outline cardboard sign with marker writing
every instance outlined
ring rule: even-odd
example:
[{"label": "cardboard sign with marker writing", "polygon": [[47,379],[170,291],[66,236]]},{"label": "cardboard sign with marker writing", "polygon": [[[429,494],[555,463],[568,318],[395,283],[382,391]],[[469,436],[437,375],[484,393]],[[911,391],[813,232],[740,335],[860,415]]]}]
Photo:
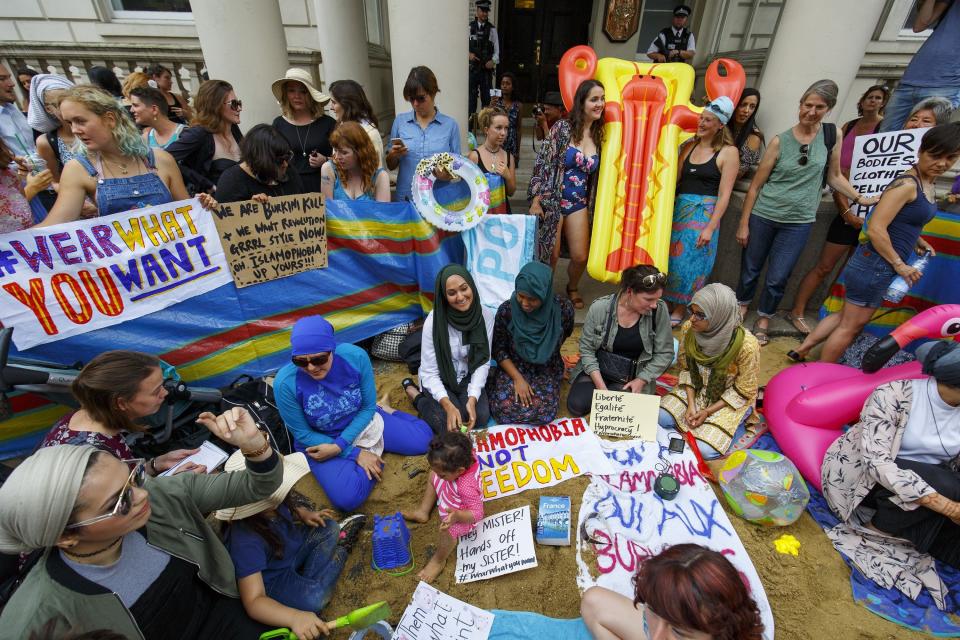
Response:
[{"label": "cardboard sign with marker writing", "polygon": [[214,218],[235,285],[239,288],[274,280],[302,272],[327,267],[327,245],[323,196],[317,193],[270,198],[264,205],[254,200],[221,204]]},{"label": "cardboard sign with marker writing", "polygon": [[537,561],[533,541],[532,525],[529,504],[519,508],[502,512],[484,518],[474,530],[462,536],[459,540],[457,551],[456,574],[456,584],[465,583],[536,567]]},{"label": "cardboard sign with marker writing", "polygon": [[410,603],[397,626],[392,638],[396,640],[432,640],[454,638],[465,640],[487,640],[494,620],[494,614],[452,597],[421,581],[415,590]]},{"label": "cardboard sign with marker writing", "polygon": [[660,404],[660,397],[654,395],[596,389],[593,393],[590,424],[595,434],[602,436],[629,438],[639,438],[649,441],[656,441],[657,420]]}]

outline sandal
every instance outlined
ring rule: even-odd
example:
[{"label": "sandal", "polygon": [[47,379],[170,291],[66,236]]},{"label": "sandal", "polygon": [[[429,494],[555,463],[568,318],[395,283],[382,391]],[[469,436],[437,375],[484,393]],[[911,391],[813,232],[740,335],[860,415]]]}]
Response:
[{"label": "sandal", "polygon": [[417,384],[413,379],[408,377],[409,378],[404,378],[401,382],[402,387],[405,393],[409,387],[413,387],[416,390],[418,394],[421,393],[421,390]]},{"label": "sandal", "polygon": [[574,288],[572,289],[567,286],[566,289],[567,296],[570,300],[572,304],[575,309],[584,309],[584,301],[579,294],[578,289]]},{"label": "sandal", "polygon": [[795,316],[791,313],[787,313],[786,318],[798,332],[805,336],[810,334],[812,330],[803,316]]},{"label": "sandal", "polygon": [[805,362],[805,357],[801,355],[795,350],[790,350],[785,354],[788,359],[796,363],[801,363]]},{"label": "sandal", "polygon": [[756,338],[758,342],[761,347],[766,346],[771,341],[767,332],[769,328],[760,329],[758,326],[758,320],[753,325],[751,331]]}]

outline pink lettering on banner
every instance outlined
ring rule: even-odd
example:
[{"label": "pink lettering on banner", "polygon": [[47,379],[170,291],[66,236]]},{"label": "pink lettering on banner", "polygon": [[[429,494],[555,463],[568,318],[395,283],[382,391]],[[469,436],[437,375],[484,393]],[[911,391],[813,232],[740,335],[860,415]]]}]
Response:
[{"label": "pink lettering on banner", "polygon": [[618,534],[612,536],[601,528],[591,533],[596,557],[596,566],[601,574],[608,574],[619,568],[631,574],[635,572],[641,564],[656,554],[652,549]]}]

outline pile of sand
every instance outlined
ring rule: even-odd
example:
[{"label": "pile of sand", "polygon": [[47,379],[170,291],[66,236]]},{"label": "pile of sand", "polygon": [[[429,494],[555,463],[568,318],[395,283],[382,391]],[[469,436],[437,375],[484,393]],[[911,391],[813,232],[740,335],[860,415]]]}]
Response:
[{"label": "pile of sand", "polygon": [[[730,514],[730,518],[762,580],[773,611],[777,638],[818,640],[915,638],[919,635],[876,616],[852,601],[848,569],[816,522],[806,512],[794,525],[783,528],[761,528]],[[480,608],[532,611],[559,618],[579,617],[580,595],[576,582],[575,545],[564,547],[536,546],[539,567],[491,579],[460,585],[454,584],[453,556],[434,586],[447,593]],[[348,560],[334,597],[324,614],[328,619],[381,599],[388,601],[393,612],[391,623],[395,624],[403,613],[418,582],[416,576],[438,539],[438,522],[435,510],[430,523],[410,526],[416,570],[398,578],[371,569],[371,535],[368,528]],[[368,514],[387,514],[414,508],[421,498],[428,478],[424,472],[409,478],[411,470],[427,467],[423,458],[405,458],[388,454],[383,478],[362,510]],[[540,493],[571,495],[574,521],[589,477],[579,477],[543,491],[528,491],[488,503],[488,514],[527,504],[531,505],[534,517]],[[400,381],[408,375],[404,366],[377,362],[376,371],[380,395],[389,393],[392,406],[413,412],[400,387]],[[795,345],[795,339],[776,338],[762,351],[762,384],[786,364],[783,354]],[[777,554],[771,542],[785,532],[794,535],[802,544],[799,557]],[[323,494],[309,475],[297,487],[322,504]],[[565,344],[564,353],[576,353],[576,332]],[[346,637],[345,632],[337,632],[331,637]],[[561,405],[565,405],[566,384]]]}]

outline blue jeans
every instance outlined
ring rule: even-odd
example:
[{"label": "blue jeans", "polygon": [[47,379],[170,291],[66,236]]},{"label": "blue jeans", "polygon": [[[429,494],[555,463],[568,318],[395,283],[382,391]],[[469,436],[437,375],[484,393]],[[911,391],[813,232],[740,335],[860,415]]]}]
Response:
[{"label": "blue jeans", "polygon": [[274,577],[265,587],[267,596],[287,606],[304,611],[320,612],[330,600],[334,588],[343,568],[348,552],[345,547],[337,545],[340,532],[339,526],[332,520],[326,520],[324,526],[309,529],[303,544],[297,552],[294,567]]},{"label": "blue jeans", "polygon": [[[714,459],[722,456],[727,452],[720,452],[710,445],[699,440],[695,440],[700,451],[702,457],[706,460]],[[662,408],[659,410],[658,423],[660,427],[668,430],[677,429],[677,423],[672,414]],[[746,422],[752,411],[752,408],[744,417],[731,439],[734,444],[746,431]]]},{"label": "blue jeans", "polygon": [[775,314],[784,295],[786,286],[792,271],[808,240],[813,223],[787,223],[775,222],[752,214],[749,219],[749,234],[748,245],[743,251],[740,277],[736,290],[737,301],[746,306],[751,303],[757,287],[757,282],[765,262],[767,263],[767,272],[757,311],[760,316],[771,317]]},{"label": "blue jeans", "polygon": [[960,87],[918,87],[901,83],[892,95],[884,109],[884,116],[880,128],[881,132],[901,130],[905,124],[910,112],[916,104],[928,97],[943,97],[950,101],[954,109],[960,108]]}]

